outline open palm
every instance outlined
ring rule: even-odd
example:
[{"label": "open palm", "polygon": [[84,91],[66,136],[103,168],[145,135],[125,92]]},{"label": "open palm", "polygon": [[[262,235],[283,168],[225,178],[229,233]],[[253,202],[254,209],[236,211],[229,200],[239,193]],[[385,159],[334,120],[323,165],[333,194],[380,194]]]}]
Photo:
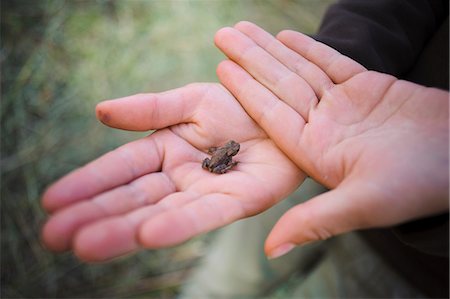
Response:
[{"label": "open palm", "polygon": [[305,172],[332,190],[290,210],[279,221],[266,242],[266,250],[269,254],[280,246],[287,248],[285,244],[299,244],[329,237],[340,233],[363,228],[394,225],[409,220],[448,211],[448,93],[399,80],[389,75],[368,71],[362,66],[349,58],[303,34],[291,31],[283,31],[275,38],[254,24],[242,21],[233,28],[224,28],[216,34],[216,44],[232,61],[225,61],[218,67],[218,74],[221,81],[236,97],[247,111],[281,149]]},{"label": "open palm", "polygon": [[[230,93],[219,84],[192,84],[181,88],[158,94],[140,94],[116,100],[106,101],[97,106],[97,117],[108,126],[130,130],[159,129],[147,137],[127,144],[72,172],[48,188],[43,197],[43,205],[52,214],[43,230],[44,243],[51,249],[57,251],[73,250],[82,259],[89,261],[100,261],[134,251],[141,247],[157,248],[175,245],[196,235],[230,223],[238,219],[256,214],[268,208],[295,189],[306,176],[289,160],[246,113]],[[201,165],[209,147],[222,145],[232,139],[241,144],[241,149],[234,159],[240,163],[225,174],[214,174],[202,169]]]}]

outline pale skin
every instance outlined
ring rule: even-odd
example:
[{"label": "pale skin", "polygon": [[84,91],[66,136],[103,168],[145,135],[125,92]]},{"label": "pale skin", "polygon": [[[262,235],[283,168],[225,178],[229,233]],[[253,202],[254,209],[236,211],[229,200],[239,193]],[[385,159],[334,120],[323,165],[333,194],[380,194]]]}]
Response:
[{"label": "pale skin", "polygon": [[[52,214],[43,229],[43,241],[48,248],[55,251],[73,250],[80,259],[91,262],[102,261],[136,251],[142,248],[162,248],[178,244],[196,235],[225,225],[242,218],[257,214],[267,209],[296,189],[306,176],[279,149],[245,112],[229,92],[219,84],[203,84],[197,83],[159,94],[141,94],[100,103],[97,107],[97,116],[103,123],[116,128],[143,131],[154,129],[159,130],[145,138],[127,144],[72,172],[49,187],[43,196],[43,207]],[[240,152],[232,158],[240,163],[224,174],[214,174],[202,168],[202,161],[209,156],[208,148],[222,145],[232,139],[241,144]]]},{"label": "pale skin", "polygon": [[[332,190],[290,210],[277,223],[266,241],[265,250],[268,257],[276,257],[290,249],[292,244],[298,245],[356,229],[390,225],[443,212],[448,209],[448,93],[402,81],[383,74],[367,71],[357,63],[333,50],[298,33],[288,31],[278,34],[278,40],[251,23],[243,22],[232,28],[225,28],[217,33],[215,40],[219,48],[235,62],[225,61],[218,66],[218,76],[229,92],[219,84],[194,84],[159,94],[143,94],[103,102],[97,106],[97,118],[111,127],[140,131],[159,129],[156,133],[115,150],[64,177],[48,188],[43,197],[43,207],[52,214],[43,229],[43,240],[47,247],[55,251],[73,250],[80,259],[87,261],[103,261],[144,248],[160,248],[178,244],[194,236],[266,210],[295,190],[308,174]],[[242,145],[235,159],[240,164],[225,174],[219,175],[203,170],[201,165],[209,147],[221,145],[232,138]]]},{"label": "pale skin", "polygon": [[266,240],[265,249],[269,257],[286,253],[292,246],[326,238],[356,229],[387,226],[448,211],[449,181],[449,128],[449,96],[448,92],[403,81],[391,76],[367,70],[358,63],[305,35],[292,31],[283,31],[275,38],[254,24],[240,21],[234,28],[225,28],[216,33],[215,44],[233,61],[224,61],[218,68],[218,75],[222,84],[235,95],[246,111],[295,164],[309,175],[331,190],[291,209],[281,217]]}]

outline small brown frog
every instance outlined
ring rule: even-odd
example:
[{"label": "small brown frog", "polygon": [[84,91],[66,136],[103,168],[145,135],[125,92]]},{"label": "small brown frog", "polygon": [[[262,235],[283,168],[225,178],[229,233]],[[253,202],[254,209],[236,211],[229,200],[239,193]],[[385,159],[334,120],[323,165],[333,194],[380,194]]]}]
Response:
[{"label": "small brown frog", "polygon": [[209,158],[205,158],[202,163],[202,168],[208,170],[213,173],[220,174],[226,173],[231,168],[238,164],[238,162],[232,160],[232,157],[236,155],[240,148],[240,144],[232,140],[228,142],[222,147],[213,147],[209,148],[208,152],[212,155],[211,159]]}]

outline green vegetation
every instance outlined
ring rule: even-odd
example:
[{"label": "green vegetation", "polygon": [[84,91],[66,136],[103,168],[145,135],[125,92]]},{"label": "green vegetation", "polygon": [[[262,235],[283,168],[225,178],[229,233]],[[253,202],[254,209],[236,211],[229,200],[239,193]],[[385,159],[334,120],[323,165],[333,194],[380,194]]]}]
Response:
[{"label": "green vegetation", "polygon": [[190,1],[127,1],[99,0],[95,1],[31,0],[1,0],[1,7],[1,232],[1,298],[8,298],[119,297],[172,298],[185,277],[205,250],[206,238],[200,237],[175,248],[155,251],[145,251],[104,264],[91,265],[80,263],[70,253],[54,254],[44,249],[39,240],[39,230],[46,218],[38,199],[46,186],[67,172],[130,140],[138,138],[144,134],[119,131],[104,127],[95,120],[94,107],[100,100],[142,92],[155,92],[177,87],[196,81],[216,81],[215,67],[223,58],[212,42],[216,30],[242,20],[253,21],[273,33],[289,28],[308,33],[315,32],[325,7],[330,1],[307,0],[303,1],[204,0]]}]

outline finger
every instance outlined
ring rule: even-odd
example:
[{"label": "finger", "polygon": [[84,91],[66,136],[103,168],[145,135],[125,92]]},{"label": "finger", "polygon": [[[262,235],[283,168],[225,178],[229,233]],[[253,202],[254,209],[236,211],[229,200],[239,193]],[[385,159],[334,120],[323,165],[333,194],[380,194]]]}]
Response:
[{"label": "finger", "polygon": [[231,61],[224,61],[219,64],[217,71],[218,76],[223,85],[236,97],[247,112],[277,144],[285,153],[292,153],[296,148],[306,121],[294,110],[290,106],[286,105],[268,90],[264,87],[237,64]]},{"label": "finger", "polygon": [[322,194],[302,204],[295,206],[284,214],[277,222],[267,238],[265,245],[265,249],[266,255],[270,258],[275,258],[287,253],[295,246],[326,239],[345,232],[368,227],[378,224],[370,222],[378,217],[369,217],[373,211],[369,202],[365,200],[368,196],[366,190],[349,186],[347,187],[339,187],[331,191]]},{"label": "finger", "polygon": [[64,210],[63,210],[52,217],[47,221],[42,230],[42,238],[46,247],[51,250],[57,252],[61,252],[69,250],[71,247],[71,241],[73,235],[79,227],[86,223],[92,222],[96,219],[101,219],[107,215],[98,207],[88,202],[83,202]]},{"label": "finger", "polygon": [[197,198],[197,194],[182,192],[178,192],[171,194],[156,204],[143,207],[126,214],[105,219],[88,225],[82,228],[76,235],[74,241],[74,252],[81,260],[93,262],[104,261],[113,258],[138,250],[141,246],[138,237],[138,231],[141,224],[168,210],[173,209],[191,202]]},{"label": "finger", "polygon": [[[343,231],[342,225],[337,225],[340,219],[339,215],[347,211],[341,207],[336,210],[336,202],[344,200],[341,195],[339,199],[338,188],[320,195],[302,204],[297,205],[284,214],[275,225],[268,237],[266,241],[266,245],[265,249],[269,257],[273,256],[273,252],[279,247],[284,244],[291,244],[300,245],[319,240],[324,240]],[[327,217],[331,217],[328,219],[323,219]],[[349,216],[346,212],[347,218]]]},{"label": "finger", "polygon": [[[344,82],[357,74],[366,70],[363,66],[350,58],[341,54],[337,51],[326,45],[317,41],[312,38],[298,32],[286,30],[281,32],[277,35],[277,39],[281,41],[285,45],[322,69],[325,74],[330,77],[334,83],[339,84]],[[306,80],[311,84],[313,83],[309,80]]]},{"label": "finger", "polygon": [[159,170],[161,166],[162,150],[154,140],[155,133],[152,136],[135,141],[120,147],[108,153],[94,161],[76,170],[62,178],[47,189],[43,196],[42,202],[45,209],[50,212],[53,212],[68,205],[77,201],[84,200],[115,187],[129,182],[136,178],[148,173],[154,172]]},{"label": "finger", "polygon": [[143,223],[139,232],[139,238],[140,242],[144,247],[151,248],[161,248],[175,245],[183,242],[199,234],[210,231],[214,229],[230,223],[245,216],[243,207],[240,202],[228,195],[216,193],[207,195],[197,199],[189,204],[186,204],[177,209],[171,209]]},{"label": "finger", "polygon": [[43,229],[43,241],[48,248],[54,251],[65,251],[71,248],[71,241],[79,229],[89,223],[101,220],[103,218],[126,213],[156,202],[174,190],[173,185],[165,175],[160,173],[154,173],[140,178],[127,185],[119,187],[95,197],[91,200],[75,204],[53,215],[45,225]]},{"label": "finger", "polygon": [[160,93],[138,94],[126,97],[102,102],[97,105],[96,110],[97,118],[106,125],[116,128],[128,130],[143,131],[164,128],[175,124],[191,122],[196,109],[197,104],[207,92],[208,85],[198,84],[191,84],[180,88]]},{"label": "finger", "polygon": [[216,45],[231,59],[236,62],[266,87],[300,114],[303,118],[307,120],[310,109],[317,104],[317,98],[314,92],[304,79],[297,75],[240,31],[232,28],[223,28],[216,33],[215,40]]},{"label": "finger", "polygon": [[[249,22],[244,21],[237,24],[233,27],[245,34],[261,47],[293,72],[305,79],[313,89],[318,98],[322,97],[326,90],[330,89],[333,85],[333,83],[329,77],[317,66],[286,46],[270,34],[254,24]],[[317,99],[315,99],[315,104],[317,104]]]},{"label": "finger", "polygon": [[74,254],[81,260],[88,262],[102,262],[137,250],[139,247],[135,237],[136,233],[136,228],[122,217],[113,217],[85,227],[77,234],[73,247]]}]

